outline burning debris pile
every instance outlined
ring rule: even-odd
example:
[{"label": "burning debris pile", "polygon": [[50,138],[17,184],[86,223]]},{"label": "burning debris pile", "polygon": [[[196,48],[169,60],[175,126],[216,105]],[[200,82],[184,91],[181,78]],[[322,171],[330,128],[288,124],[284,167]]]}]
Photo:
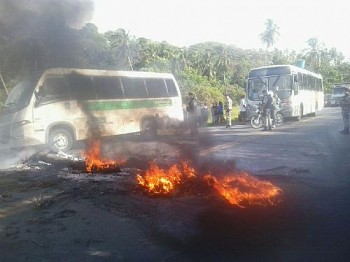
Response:
[{"label": "burning debris pile", "polygon": [[174,191],[176,187],[182,184],[186,183],[186,181],[196,178],[196,173],[194,169],[189,166],[188,162],[185,161],[179,166],[175,164],[168,169],[163,169],[158,166],[155,162],[150,163],[150,169],[146,170],[143,176],[137,174],[137,181],[138,185],[144,189],[148,193],[152,195],[165,195],[170,194]]},{"label": "burning debris pile", "polygon": [[224,174],[218,174],[223,177],[214,177],[209,170],[202,174],[198,174],[194,168],[190,165],[188,161],[183,161],[178,165],[176,164],[167,169],[160,168],[156,163],[152,162],[148,170],[144,171],[144,175],[137,175],[137,185],[145,192],[153,196],[160,195],[164,196],[173,194],[182,187],[187,187],[191,185],[198,188],[199,184],[201,189],[206,188],[207,191],[214,191],[223,197],[232,205],[243,207],[250,205],[275,205],[279,203],[282,190],[268,181],[262,181],[242,171],[232,172],[227,172]]},{"label": "burning debris pile", "polygon": [[[139,168],[125,168],[126,161],[116,161],[107,159],[102,156],[101,149],[101,143],[99,139],[92,139],[88,141],[86,150],[83,153],[84,158],[79,163],[74,170],[61,172],[66,178],[70,177],[71,173],[76,172],[81,176],[87,176],[94,177],[97,182],[102,175],[108,176],[109,181],[115,181],[115,177],[125,177],[125,170],[134,170],[129,173],[127,180],[147,195],[152,196],[169,196],[180,195],[184,193],[199,196],[203,195],[208,196],[215,194],[226,200],[229,204],[240,207],[245,207],[255,205],[260,205],[264,206],[277,204],[281,201],[282,190],[270,182],[260,180],[252,176],[245,172],[234,169],[232,163],[207,162],[199,168],[195,168],[190,161],[184,161],[164,167],[159,166],[155,161],[147,163],[147,167]],[[135,176],[135,180],[133,180],[131,175]]]},{"label": "burning debris pile", "polygon": [[86,171],[90,173],[101,172],[105,172],[118,171],[120,167],[124,162],[125,161],[119,161],[119,162],[102,158],[101,151],[100,140],[94,140],[92,141],[91,141],[87,151],[83,153],[83,154],[85,158]]}]

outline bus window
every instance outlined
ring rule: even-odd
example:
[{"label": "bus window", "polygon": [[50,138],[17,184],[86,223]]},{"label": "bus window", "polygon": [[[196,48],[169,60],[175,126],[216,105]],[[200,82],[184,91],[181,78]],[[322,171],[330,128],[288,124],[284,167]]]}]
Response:
[{"label": "bus window", "polygon": [[164,97],[168,97],[168,93],[167,92],[165,83],[163,79],[155,79],[147,78],[149,79],[145,79],[146,83],[146,85],[149,95],[149,97],[153,98]]},{"label": "bus window", "polygon": [[94,77],[93,79],[98,99],[112,99],[123,98],[123,92],[119,78],[115,77]]},{"label": "bus window", "polygon": [[260,78],[255,78],[248,81],[248,98],[254,101],[261,100],[262,98],[262,93],[263,89],[267,89],[268,85],[268,79],[259,77]]},{"label": "bus window", "polygon": [[122,84],[126,98],[147,98],[148,96],[148,94],[144,83],[144,79],[142,78],[134,78],[122,77],[121,80],[122,80]]},{"label": "bus window", "polygon": [[69,99],[69,92],[70,92],[68,83],[66,79],[62,77],[49,77],[44,80],[44,81],[38,92],[39,104],[43,104],[55,101],[59,101]]},{"label": "bus window", "polygon": [[35,78],[30,78],[20,82],[16,85],[14,87],[9,94],[6,100],[2,109],[2,113],[10,113],[15,112],[26,107],[30,102],[30,100],[33,94],[33,91],[35,87],[37,79]]},{"label": "bus window", "polygon": [[168,91],[169,96],[173,97],[177,97],[178,95],[178,93],[175,85],[173,80],[171,79],[166,79],[166,83]]},{"label": "bus window", "polygon": [[68,76],[68,78],[71,90],[71,98],[74,100],[95,100],[96,98],[96,93],[95,88],[92,81],[92,77],[84,75],[76,74],[72,74]]}]

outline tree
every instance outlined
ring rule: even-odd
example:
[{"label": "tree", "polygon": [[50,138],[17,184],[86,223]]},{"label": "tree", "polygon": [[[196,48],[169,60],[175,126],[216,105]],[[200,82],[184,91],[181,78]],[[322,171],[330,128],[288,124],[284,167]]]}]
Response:
[{"label": "tree", "polygon": [[219,52],[219,53],[216,59],[217,59],[215,63],[215,68],[216,74],[221,81],[222,81],[224,85],[225,87],[228,83],[227,79],[226,79],[230,69],[230,67],[232,63],[231,55],[231,51],[228,47],[224,46],[221,46]]},{"label": "tree", "polygon": [[268,58],[269,48],[273,46],[275,44],[277,37],[279,34],[279,27],[275,24],[274,23],[272,19],[267,19],[265,23],[266,28],[265,31],[260,34],[260,38],[264,45],[265,43],[266,47],[266,51],[265,62],[266,64],[270,59]]},{"label": "tree", "polygon": [[308,48],[303,51],[306,52],[304,57],[306,62],[311,68],[311,69],[318,70],[321,66],[321,61],[322,57],[321,57],[324,52],[324,44],[320,42],[318,38],[311,38],[307,40]]},{"label": "tree", "polygon": [[272,19],[267,19],[265,23],[266,28],[264,32],[260,34],[260,38],[264,45],[265,43],[267,50],[274,45],[277,39],[277,37],[279,34],[279,27],[274,23]]},{"label": "tree", "polygon": [[129,35],[124,29],[117,29],[119,30],[106,32],[105,34],[105,38],[106,37],[110,47],[115,53],[115,61],[116,65],[115,65],[117,69],[126,69],[133,70],[133,67],[130,55],[131,51],[130,52],[130,47],[132,42],[132,38]]}]

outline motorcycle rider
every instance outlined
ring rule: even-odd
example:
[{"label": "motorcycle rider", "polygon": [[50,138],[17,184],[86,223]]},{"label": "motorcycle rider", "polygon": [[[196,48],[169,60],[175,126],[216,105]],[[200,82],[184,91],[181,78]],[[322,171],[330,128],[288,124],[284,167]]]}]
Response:
[{"label": "motorcycle rider", "polygon": [[272,130],[271,119],[272,101],[272,97],[270,93],[269,95],[266,89],[265,89],[262,91],[263,95],[262,104],[263,115],[264,129],[263,127],[262,131]]},{"label": "motorcycle rider", "polygon": [[276,114],[279,108],[280,99],[279,98],[277,94],[275,93],[272,92],[274,91],[269,91],[270,95],[271,93],[272,101],[271,113],[272,123],[272,128],[275,128],[276,126]]}]

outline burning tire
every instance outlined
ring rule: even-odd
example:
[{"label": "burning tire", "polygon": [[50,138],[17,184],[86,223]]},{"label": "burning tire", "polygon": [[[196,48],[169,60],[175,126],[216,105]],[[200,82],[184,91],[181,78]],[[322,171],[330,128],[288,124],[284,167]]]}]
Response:
[{"label": "burning tire", "polygon": [[141,124],[141,135],[146,138],[155,138],[157,135],[157,123],[155,119],[151,118],[147,118],[143,120]]},{"label": "burning tire", "polygon": [[70,150],[72,148],[73,144],[73,137],[71,133],[72,132],[70,132],[64,128],[56,128],[52,130],[51,130],[49,134],[48,140],[48,144],[53,152],[57,152],[61,151],[66,152]]}]

